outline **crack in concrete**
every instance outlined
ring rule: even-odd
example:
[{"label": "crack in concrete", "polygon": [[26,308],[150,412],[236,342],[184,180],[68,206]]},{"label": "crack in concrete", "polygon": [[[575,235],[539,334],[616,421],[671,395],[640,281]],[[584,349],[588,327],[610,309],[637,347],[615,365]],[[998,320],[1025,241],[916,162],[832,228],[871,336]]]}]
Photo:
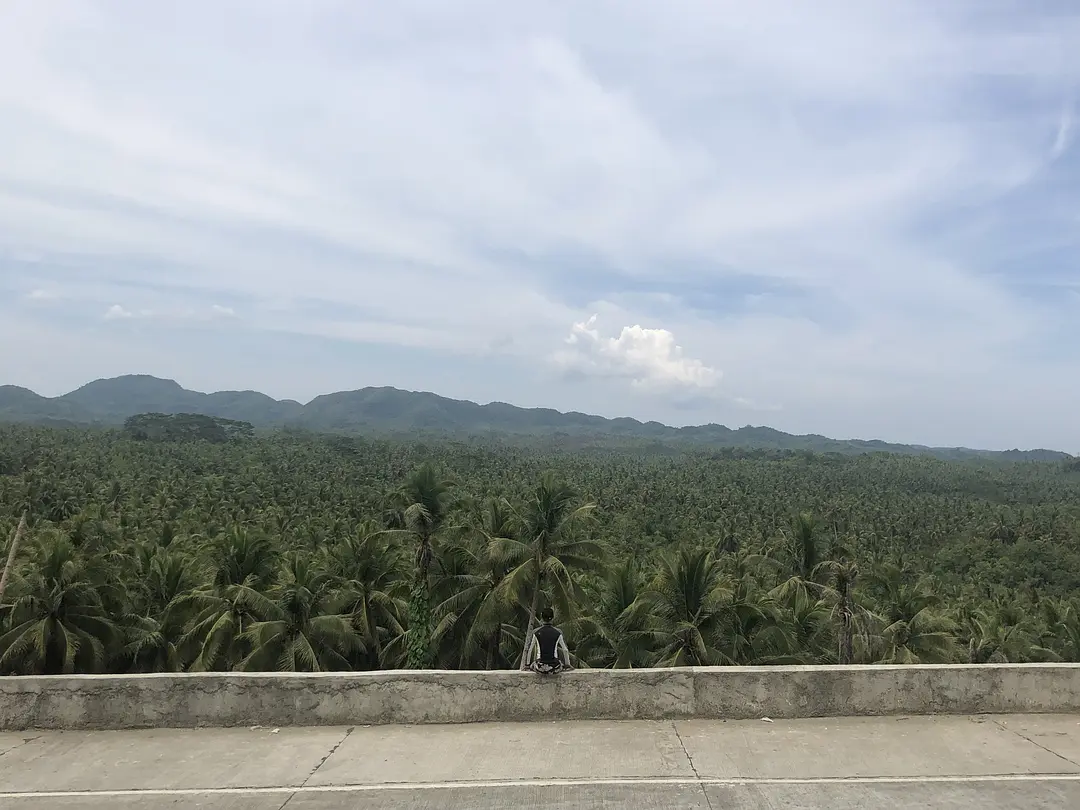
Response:
[{"label": "crack in concrete", "polygon": [[[318,763],[301,784],[300,787],[305,787],[308,782],[325,763],[344,743],[355,730],[355,726],[351,726],[346,730],[345,734]],[[285,805],[282,805],[281,810]],[[291,798],[285,802],[287,803]]]},{"label": "crack in concrete", "polygon": [[41,734],[33,737],[25,738],[18,744],[10,748],[0,752],[0,757],[1,757],[26,745],[41,738]]},{"label": "crack in concrete", "polygon": [[992,722],[1001,729],[1011,733],[1066,762],[1075,767],[1080,768],[1080,764],[1074,761],[1054,750],[1007,726],[995,719]]},{"label": "crack in concrete", "polygon": [[277,810],[284,810],[291,801],[302,789],[306,787],[308,782],[325,763],[341,746],[355,730],[355,726],[351,726],[346,731],[344,735],[321,759],[315,767],[307,776],[298,788],[289,794]]},{"label": "crack in concrete", "polygon": [[672,721],[672,728],[682,750],[702,792],[708,810],[713,810],[710,798],[706,789],[706,785],[693,762],[693,760],[678,729],[676,721]]}]

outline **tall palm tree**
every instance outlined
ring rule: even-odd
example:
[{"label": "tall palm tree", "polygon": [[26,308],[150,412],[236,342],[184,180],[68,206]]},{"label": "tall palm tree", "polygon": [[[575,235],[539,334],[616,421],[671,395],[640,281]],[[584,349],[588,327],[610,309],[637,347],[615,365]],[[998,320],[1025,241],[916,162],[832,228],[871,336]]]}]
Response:
[{"label": "tall palm tree", "polygon": [[853,561],[845,558],[838,560],[830,560],[822,564],[822,568],[827,574],[827,581],[824,587],[823,602],[831,606],[831,615],[836,629],[837,647],[837,663],[847,665],[854,663],[856,633],[860,624],[865,627],[870,617],[869,612],[856,602],[854,589],[859,573],[858,565]]},{"label": "tall palm tree", "polygon": [[353,533],[326,548],[324,564],[343,600],[353,628],[360,639],[366,652],[362,667],[368,669],[385,665],[383,648],[391,640],[401,638],[405,632],[400,620],[407,610],[407,600],[402,598],[402,555],[400,547],[394,542],[391,533],[380,529],[373,522],[364,522]]},{"label": "tall palm tree", "polygon": [[826,600],[816,598],[803,588],[791,592],[787,602],[776,606],[779,614],[774,622],[773,639],[773,650],[770,654],[763,650],[758,651],[757,660],[750,663],[779,663],[808,664],[823,663],[831,657],[827,651],[827,645],[831,643],[830,608]]},{"label": "tall palm tree", "polygon": [[601,586],[599,596],[594,602],[593,609],[580,623],[581,637],[577,645],[578,655],[592,666],[616,668],[644,667],[649,665],[659,635],[651,626],[648,599],[643,598],[644,588],[636,561],[631,558],[609,570]]},{"label": "tall palm tree", "polygon": [[274,604],[264,593],[272,583],[276,556],[268,538],[259,532],[242,528],[236,528],[212,541],[210,551],[212,579],[209,586],[188,593],[176,600],[170,610],[169,618],[174,611],[189,617],[187,629],[180,643],[184,658],[191,661],[190,668],[194,671],[230,670],[246,653],[246,628],[273,612]]},{"label": "tall palm tree", "polygon": [[332,671],[350,669],[349,660],[352,653],[363,651],[363,644],[351,624],[351,616],[341,611],[345,602],[340,594],[332,591],[332,577],[313,569],[301,555],[293,554],[288,559],[281,582],[273,590],[273,603],[264,613],[264,618],[249,625],[243,634],[251,650],[236,668],[247,671]]},{"label": "tall palm tree", "polygon": [[446,545],[442,553],[443,570],[436,586],[437,599],[435,636],[445,650],[441,657],[458,667],[481,667],[493,670],[504,663],[503,647],[519,639],[520,625],[516,623],[523,611],[517,603],[506,598],[503,582],[510,569],[510,563],[502,552],[501,539],[517,540],[520,533],[520,520],[506,499],[491,498],[473,510],[470,524],[457,540]]},{"label": "tall palm tree", "polygon": [[9,629],[0,638],[0,673],[51,674],[89,673],[104,670],[110,651],[120,642],[120,633],[104,608],[92,566],[78,554],[69,539],[61,533],[54,532],[44,536],[27,566],[27,574],[16,583],[16,594],[9,616]]},{"label": "tall palm tree", "polygon": [[143,673],[183,671],[183,660],[180,653],[179,640],[180,636],[173,626],[159,618],[134,614],[126,614],[120,618],[120,628],[123,635],[123,645],[117,656],[119,662],[116,666],[126,672]]},{"label": "tall palm tree", "polygon": [[432,464],[426,462],[408,476],[398,492],[395,501],[403,529],[415,538],[416,546],[413,577],[409,601],[409,625],[407,633],[407,666],[411,669],[426,669],[431,667],[434,661],[432,609],[430,590],[430,570],[434,555],[433,541],[449,513],[450,482],[440,477]]},{"label": "tall palm tree", "polygon": [[1041,646],[1051,649],[1063,660],[1074,662],[1080,661],[1080,604],[1074,599],[1043,599],[1039,605],[1044,629],[1040,641]]},{"label": "tall palm tree", "polygon": [[182,597],[191,590],[196,580],[194,566],[179,553],[157,546],[143,544],[137,546],[130,562],[126,599],[116,601],[123,605],[119,623],[125,638],[117,666],[127,671],[142,672],[173,672],[182,670],[183,662],[179,647],[184,631],[182,611],[174,608]]},{"label": "tall palm tree", "polygon": [[149,615],[159,615],[167,610],[176,599],[193,588],[198,575],[193,563],[179,552],[148,544],[142,544],[136,547],[131,566],[131,582],[127,599],[134,610]]},{"label": "tall palm tree", "polygon": [[548,472],[542,477],[520,512],[520,538],[495,538],[493,553],[506,565],[508,572],[503,581],[505,600],[529,607],[528,623],[518,667],[524,668],[528,649],[528,641],[532,636],[542,596],[546,595],[559,608],[563,618],[572,618],[573,606],[584,601],[584,593],[573,577],[573,572],[600,571],[605,556],[602,546],[589,538],[578,536],[577,531],[594,513],[596,506],[593,502],[582,502],[577,491]]},{"label": "tall palm tree", "polygon": [[959,629],[960,641],[967,639],[967,663],[1023,663],[1037,661],[1060,660],[1060,656],[1052,649],[1041,644],[1032,620],[1014,605],[993,605],[974,607],[969,602],[961,602],[953,614]]},{"label": "tall palm tree", "polygon": [[820,523],[814,515],[805,512],[796,515],[792,522],[789,537],[789,546],[793,561],[793,574],[808,582],[814,580],[817,567],[826,557],[824,546],[820,532]]},{"label": "tall palm tree", "polygon": [[721,650],[725,627],[730,619],[729,607],[732,595],[732,583],[710,547],[694,548],[685,546],[661,556],[659,570],[644,596],[654,621],[659,641],[658,666],[669,666],[735,664],[734,660]]},{"label": "tall palm tree", "polygon": [[794,590],[806,591],[815,598],[821,596],[822,565],[827,559],[821,534],[819,521],[810,513],[799,513],[791,521],[790,529],[784,533],[786,544],[785,552],[789,562],[790,570],[788,578],[780,587],[776,594],[781,600],[787,600]]},{"label": "tall palm tree", "polygon": [[[725,620],[721,627],[722,632],[718,646],[726,661],[740,665],[794,663],[801,663],[806,656],[799,647],[793,655],[791,650],[797,643],[797,634],[801,632],[811,637],[818,622],[815,614],[816,600],[807,600],[808,605],[796,604],[796,610],[785,612],[772,594],[765,592],[754,576],[743,573],[737,576],[727,573],[728,588]],[[729,556],[721,562],[726,571],[729,567],[728,563],[733,557],[737,561],[741,553]],[[737,563],[736,570],[746,570]]]},{"label": "tall palm tree", "polygon": [[877,635],[879,650],[878,660],[882,663],[948,663],[956,660],[960,654],[954,636],[955,624],[939,610],[942,604],[942,597],[909,582],[901,568],[893,564],[886,564],[872,572],[868,578],[872,587],[879,593],[876,612],[880,618]]}]

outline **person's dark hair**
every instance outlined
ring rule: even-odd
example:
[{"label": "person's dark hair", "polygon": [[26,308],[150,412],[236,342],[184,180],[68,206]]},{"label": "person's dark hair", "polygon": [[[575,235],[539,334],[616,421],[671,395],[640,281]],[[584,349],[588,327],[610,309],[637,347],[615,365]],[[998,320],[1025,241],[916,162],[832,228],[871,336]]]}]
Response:
[{"label": "person's dark hair", "polygon": [[554,619],[554,612],[552,608],[548,607],[541,610],[539,614],[539,617],[542,622],[552,622]]}]

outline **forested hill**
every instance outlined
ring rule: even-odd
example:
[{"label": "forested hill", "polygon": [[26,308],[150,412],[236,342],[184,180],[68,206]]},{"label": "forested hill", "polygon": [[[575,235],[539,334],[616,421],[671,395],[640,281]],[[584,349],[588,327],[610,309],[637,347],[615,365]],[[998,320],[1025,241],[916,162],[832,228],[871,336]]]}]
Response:
[{"label": "forested hill", "polygon": [[503,403],[478,404],[422,392],[409,392],[390,387],[371,387],[322,395],[305,404],[290,400],[277,400],[256,391],[224,391],[207,394],[185,389],[176,382],[147,375],[130,375],[94,381],[60,397],[48,398],[16,386],[0,386],[0,420],[60,425],[119,425],[129,416],[142,413],[193,413],[247,422],[259,428],[292,427],[313,431],[376,435],[495,436],[511,439],[538,437],[564,445],[640,446],[644,444],[706,448],[753,448],[848,453],[883,451],[895,453],[929,455],[945,459],[984,457],[1011,460],[1054,461],[1070,457],[1066,453],[1041,449],[998,452],[892,444],[883,441],[839,440],[817,435],[792,435],[764,426],[733,429],[716,424],[678,428],[626,418],[610,419],[598,416],[540,408],[522,408]]}]

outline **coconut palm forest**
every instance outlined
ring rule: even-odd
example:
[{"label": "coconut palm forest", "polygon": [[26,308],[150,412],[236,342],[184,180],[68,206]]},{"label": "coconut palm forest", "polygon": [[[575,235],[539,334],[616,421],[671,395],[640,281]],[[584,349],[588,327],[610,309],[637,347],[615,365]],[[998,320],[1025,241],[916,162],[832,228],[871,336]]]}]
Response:
[{"label": "coconut palm forest", "polygon": [[0,425],[0,563],[7,563],[0,591],[0,674],[518,668],[527,632],[541,607],[554,607],[577,667],[668,667],[701,665],[1080,661],[1080,468],[1075,461],[945,460],[916,455],[740,449],[558,447],[539,438],[525,442],[378,439],[288,431],[257,433],[249,425],[220,419],[141,416],[119,429]]}]

